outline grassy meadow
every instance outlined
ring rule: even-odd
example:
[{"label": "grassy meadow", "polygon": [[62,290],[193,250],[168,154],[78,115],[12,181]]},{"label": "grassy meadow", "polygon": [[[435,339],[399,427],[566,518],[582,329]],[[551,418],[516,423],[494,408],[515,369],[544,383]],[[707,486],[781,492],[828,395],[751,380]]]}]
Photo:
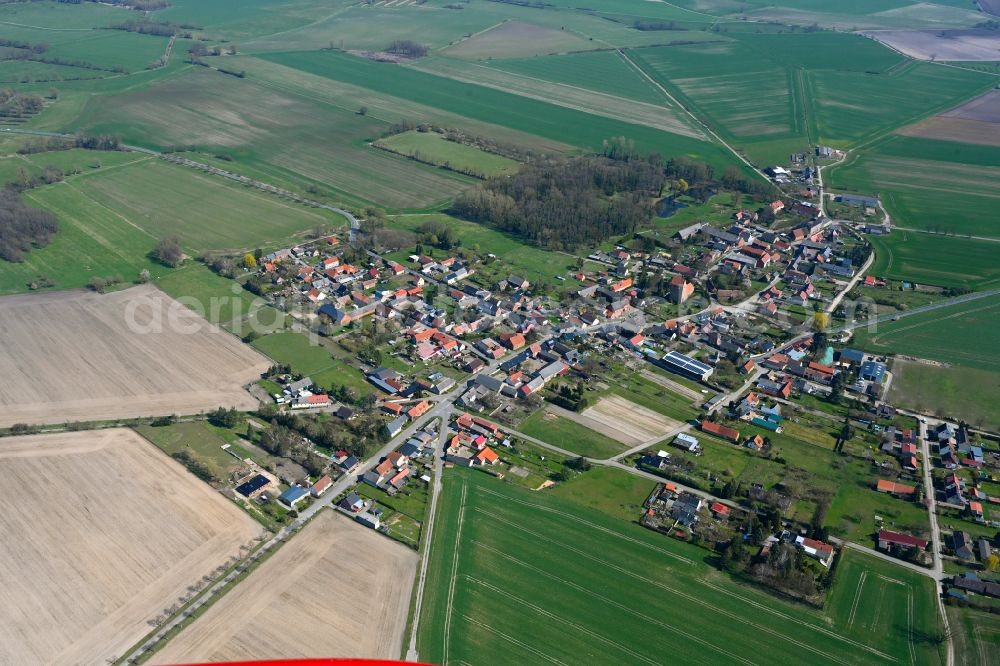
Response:
[{"label": "grassy meadow", "polygon": [[514,160],[470,146],[447,140],[440,134],[432,132],[409,131],[379,140],[378,145],[390,151],[454,170],[480,177],[486,177],[510,174],[517,171],[519,164]]},{"label": "grassy meadow", "polygon": [[518,425],[518,430],[523,433],[582,456],[599,459],[605,459],[623,452],[627,446],[565,417],[547,413],[546,409],[540,409]]},{"label": "grassy meadow", "polygon": [[1000,370],[956,365],[945,367],[895,359],[892,366],[894,376],[889,396],[893,404],[901,407],[963,420],[977,427],[995,431],[1000,429],[1000,412],[995,408],[1000,400]]},{"label": "grassy meadow", "polygon": [[[824,663],[880,663],[899,654],[913,654],[913,664],[939,664],[939,651],[919,638],[934,631],[936,610],[930,580],[851,552],[845,557],[826,612],[789,604],[736,581],[704,564],[705,551],[643,529],[618,517],[620,503],[639,505],[653,485],[611,488],[612,479],[599,479],[603,491],[587,487],[584,499],[572,491],[573,481],[554,492],[534,493],[511,486],[477,471],[455,469],[447,474],[437,527],[446,536],[433,542],[418,642],[421,659],[438,663],[486,663],[523,663],[527,662],[662,663],[664,653],[691,663],[760,663],[755,656],[766,653],[769,663],[801,663],[802,658]],[[880,577],[862,592],[866,600],[863,622],[850,609],[864,572],[901,581],[878,598]],[[774,650],[774,644],[794,645],[796,649]]]}]

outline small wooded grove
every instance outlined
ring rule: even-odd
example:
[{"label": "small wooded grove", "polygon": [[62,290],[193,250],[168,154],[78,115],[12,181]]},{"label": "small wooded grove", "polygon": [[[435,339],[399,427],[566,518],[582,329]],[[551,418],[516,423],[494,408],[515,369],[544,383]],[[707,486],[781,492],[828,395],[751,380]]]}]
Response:
[{"label": "small wooded grove", "polygon": [[569,250],[597,244],[611,237],[632,234],[650,221],[654,211],[653,199],[659,195],[666,181],[662,160],[657,156],[635,159],[613,159],[602,155],[571,158],[542,158],[530,163],[513,176],[492,178],[457,197],[452,207],[452,214],[516,235],[542,246],[558,250]]},{"label": "small wooded grove", "polygon": [[17,192],[9,189],[0,190],[0,259],[12,262],[22,261],[25,253],[33,247],[40,247],[48,244],[58,228],[57,218],[48,211],[30,207],[24,203]]}]

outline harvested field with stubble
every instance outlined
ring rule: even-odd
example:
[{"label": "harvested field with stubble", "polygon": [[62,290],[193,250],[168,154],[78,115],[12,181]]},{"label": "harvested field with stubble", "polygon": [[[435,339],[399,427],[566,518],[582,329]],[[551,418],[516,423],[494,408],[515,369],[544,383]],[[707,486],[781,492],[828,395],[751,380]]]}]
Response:
[{"label": "harvested field with stubble", "polygon": [[0,334],[4,343],[0,355],[0,428],[19,423],[40,424],[191,413],[223,406],[250,409],[258,404],[242,386],[253,381],[271,364],[269,360],[152,286],[144,285],[105,295],[77,291],[11,296],[0,299]]},{"label": "harvested field with stubble", "polygon": [[263,529],[239,509],[129,429],[107,430],[7,438],[0,440],[0,483],[9,497],[17,497],[17,508],[0,512],[0,627],[0,664],[100,664],[123,654],[150,630],[148,623],[185,594],[187,588],[250,545]]},{"label": "harvested field with stubble", "polygon": [[671,430],[681,425],[681,423],[616,395],[602,397],[594,406],[581,411],[581,423],[594,430],[625,444],[636,445],[664,435]]},{"label": "harvested field with stubble", "polygon": [[330,510],[324,510],[299,534],[152,658],[149,664],[164,664],[264,659],[360,657],[376,659],[398,659],[407,618],[408,603],[418,557],[415,552]]}]

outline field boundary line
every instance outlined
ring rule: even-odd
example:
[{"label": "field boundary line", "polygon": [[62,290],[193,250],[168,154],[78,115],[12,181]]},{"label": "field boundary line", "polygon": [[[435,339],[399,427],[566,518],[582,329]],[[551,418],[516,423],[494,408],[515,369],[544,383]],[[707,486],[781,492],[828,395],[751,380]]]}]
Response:
[{"label": "field boundary line", "polygon": [[467,622],[496,635],[552,663],[562,666],[569,666],[568,664],[537,649],[487,624],[478,621],[467,615],[462,616]]},{"label": "field boundary line", "polygon": [[498,587],[474,577],[466,575],[466,579],[498,594],[514,601],[550,619],[560,622],[589,636],[605,644],[618,649],[638,659],[654,666],[658,666],[659,663],[613,640],[599,634],[585,627],[544,609],[532,603]]},{"label": "field boundary line", "polygon": [[608,528],[597,526],[571,514],[538,504],[505,496],[497,492],[482,488],[480,491],[509,501],[559,515],[579,524],[585,525],[599,531],[616,537],[620,539],[641,545],[649,549],[674,558],[690,565],[694,564],[693,560],[629,536]]},{"label": "field boundary line", "polygon": [[720,137],[707,123],[703,123],[684,105],[676,98],[661,84],[654,79],[644,70],[635,63],[625,52],[624,48],[617,48],[616,51],[621,57],[662,92],[669,99],[680,108],[695,122],[697,126],[703,127],[710,137],[714,139],[721,145],[727,149],[743,163],[747,166],[751,168],[756,175],[761,178],[766,178],[751,162]]},{"label": "field boundary line", "polygon": [[579,591],[627,612],[639,618],[666,630],[679,634],[687,639],[719,652],[732,659],[753,666],[754,662],[729,652],[697,636],[684,631],[671,625],[639,612],[632,608],[597,593],[583,586],[561,578],[542,569],[476,540],[472,540],[473,544],[484,550],[490,551],[515,564],[533,571],[573,589]]},{"label": "field boundary line", "polygon": [[856,648],[862,649],[876,655],[892,661],[897,661],[894,657],[877,649],[841,635],[824,627],[810,623],[767,606],[763,604],[741,596],[733,592],[726,590],[704,580],[697,581],[717,591],[742,601],[747,604],[770,613],[787,621],[795,623],[846,643]]},{"label": "field boundary line", "polygon": [[67,186],[81,196],[95,205],[106,210],[114,216],[120,219],[128,225],[132,227],[153,239],[157,239],[157,237],[139,226],[122,214],[102,202],[98,200],[88,193],[73,185],[72,183],[64,181]]},{"label": "field boundary line", "polygon": [[907,644],[911,665],[916,665],[916,656],[913,644],[913,600],[912,587],[907,584],[907,619],[908,623]]},{"label": "field boundary line", "polygon": [[[591,555],[581,550],[560,542],[501,518],[483,509],[476,510],[488,516],[495,522],[499,522],[534,536],[540,540],[552,543],[608,568],[664,590],[711,610],[715,613],[732,619],[787,642],[843,665],[848,666],[849,662],[830,655],[818,648],[785,635],[774,629],[756,624],[743,616],[723,610],[696,596],[639,574]],[[788,616],[782,617],[811,628],[822,630],[820,628]],[[864,648],[890,660],[896,661],[890,656],[863,645]],[[823,631],[830,636],[840,638],[836,633]]]},{"label": "field boundary line", "polygon": [[461,534],[463,526],[465,513],[465,503],[467,495],[467,484],[462,480],[461,485],[461,496],[459,506],[459,511],[452,556],[452,567],[446,605],[444,633],[442,666],[447,666],[453,611],[453,606],[458,567]]},{"label": "field boundary line", "polygon": [[[882,608],[882,603],[876,605],[875,610],[875,614],[873,618],[869,629],[874,633],[878,625],[878,621],[880,617]],[[879,586],[879,592],[878,590],[879,599],[881,599],[885,591],[885,582],[883,581]]]},{"label": "field boundary line", "polygon": [[848,620],[848,626],[852,627],[854,623],[857,609],[865,582],[869,572],[865,569],[862,573],[856,589],[851,609]]}]

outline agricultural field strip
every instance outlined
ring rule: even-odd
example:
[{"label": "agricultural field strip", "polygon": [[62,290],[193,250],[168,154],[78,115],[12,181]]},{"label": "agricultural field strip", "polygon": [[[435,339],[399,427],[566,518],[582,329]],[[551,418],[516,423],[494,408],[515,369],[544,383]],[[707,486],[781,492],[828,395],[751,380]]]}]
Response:
[{"label": "agricultural field strip", "polygon": [[695,635],[659,620],[651,616],[641,613],[634,608],[597,593],[588,588],[553,574],[477,540],[470,540],[473,544],[484,550],[488,551],[519,566],[583,594],[587,595],[667,631],[677,634],[686,639],[718,652],[729,658],[752,666],[755,662],[730,652]]},{"label": "agricultural field strip", "polygon": [[[522,526],[481,508],[473,509],[493,521],[530,535],[541,541],[552,544],[560,549],[567,550],[604,567],[653,586],[657,587],[740,623],[754,627],[758,631],[770,634],[782,640],[846,666],[850,663],[828,655],[819,649],[784,635],[774,629],[756,624],[737,614],[717,608],[715,605],[701,598],[634,572],[630,570],[594,556],[581,549],[575,548],[543,534]],[[784,619],[851,644],[891,661],[897,661],[891,656],[832,632],[743,598],[737,595],[729,593],[733,597],[780,616]]]},{"label": "agricultural field strip", "polygon": [[[790,622],[803,626],[883,658],[894,661],[892,656],[859,642],[754,601],[714,585],[706,581],[700,580],[698,582],[712,589]],[[505,501],[520,504],[551,513],[613,536],[641,545],[673,557],[691,565],[695,564],[692,560],[658,548],[609,529],[597,526],[570,514],[545,506],[509,497],[481,487],[478,492],[499,497]],[[717,609],[707,602],[697,597],[594,557],[584,551],[565,544],[559,544],[561,548],[569,550],[579,555],[649,584],[656,586],[688,599],[697,604],[712,608],[717,612],[730,615],[734,619],[743,622],[748,622],[745,618]],[[553,543],[558,542],[543,535],[501,518],[483,509],[475,508],[475,511],[491,516],[491,520],[497,521],[542,540]],[[773,630],[755,625],[758,629],[790,641],[795,642]],[[802,648],[823,654],[810,646],[801,643]]]},{"label": "agricultural field strip", "polygon": [[[910,325],[892,329],[884,334],[888,336],[896,335],[917,328],[926,326],[930,323],[937,325],[944,321],[958,317],[968,316],[977,312],[993,310],[1000,307],[1000,302],[993,304],[969,310],[964,310],[947,315],[943,317],[935,317],[934,322],[923,321],[919,321]],[[878,343],[880,336],[877,334],[870,339],[875,343]]]},{"label": "agricultural field strip", "polygon": [[448,665],[448,655],[454,606],[454,596],[457,579],[461,537],[464,522],[467,494],[467,484],[461,480],[461,497],[459,503],[459,510],[457,526],[453,546],[451,575],[449,579],[448,593],[446,607],[446,616],[444,627],[443,658],[442,663]]},{"label": "agricultural field strip", "polygon": [[467,83],[489,87],[504,92],[591,114],[624,121],[694,138],[705,139],[705,134],[679,115],[676,109],[666,105],[660,106],[640,101],[623,98],[575,86],[508,72],[475,63],[433,61],[411,65],[413,69]]},{"label": "agricultural field strip", "polygon": [[490,591],[494,594],[511,600],[532,610],[546,618],[550,619],[565,625],[596,640],[627,654],[635,658],[655,666],[660,663],[648,658],[620,643],[603,636],[583,626],[544,609],[530,602],[482,580],[466,574],[465,579]]}]

